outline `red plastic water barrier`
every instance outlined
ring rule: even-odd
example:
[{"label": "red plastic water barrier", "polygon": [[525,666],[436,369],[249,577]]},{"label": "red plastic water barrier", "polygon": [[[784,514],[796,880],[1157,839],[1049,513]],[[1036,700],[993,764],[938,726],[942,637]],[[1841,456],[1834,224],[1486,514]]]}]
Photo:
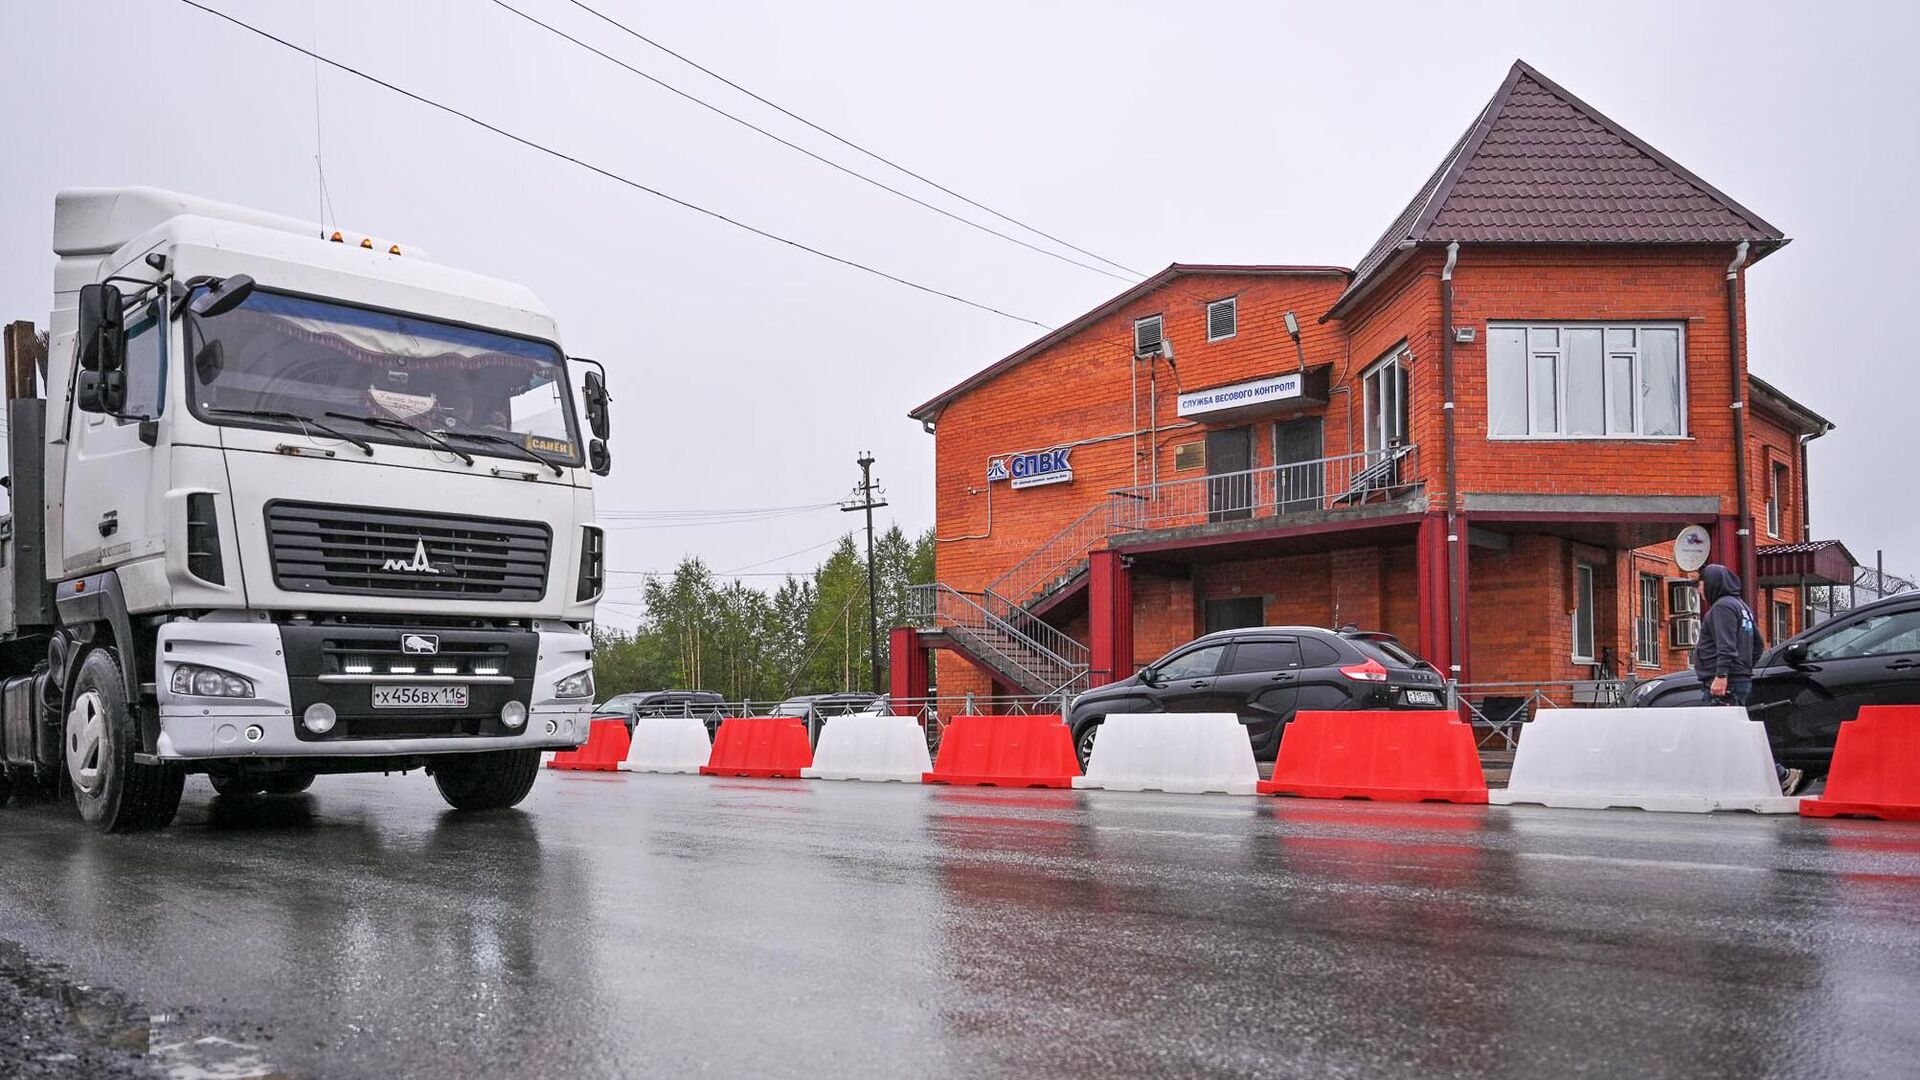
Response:
[{"label": "red plastic water barrier", "polygon": [[1798,806],[1801,815],[1815,817],[1867,817],[1891,820],[1920,820],[1920,706],[1862,706],[1856,719],[1841,723],[1824,793],[1817,798],[1803,798]]},{"label": "red plastic water barrier", "polygon": [[624,760],[630,750],[630,737],[623,719],[591,719],[589,727],[589,737],[585,744],[575,749],[559,752],[547,763],[549,768],[565,770],[596,771],[614,771],[620,761]]},{"label": "red plastic water barrier", "polygon": [[730,718],[723,721],[715,737],[709,763],[699,769],[701,775],[772,778],[799,778],[801,769],[812,765],[812,752],[804,722],[798,718]]},{"label": "red plastic water barrier", "polygon": [[982,786],[1070,788],[1074,777],[1081,775],[1070,732],[1059,715],[963,715],[952,718],[943,733],[933,771],[923,774],[923,783]]},{"label": "red plastic water barrier", "polygon": [[1489,796],[1470,727],[1451,713],[1435,711],[1303,711],[1286,726],[1271,779],[1258,784],[1258,792],[1314,798],[1354,798],[1401,802],[1487,803]]}]

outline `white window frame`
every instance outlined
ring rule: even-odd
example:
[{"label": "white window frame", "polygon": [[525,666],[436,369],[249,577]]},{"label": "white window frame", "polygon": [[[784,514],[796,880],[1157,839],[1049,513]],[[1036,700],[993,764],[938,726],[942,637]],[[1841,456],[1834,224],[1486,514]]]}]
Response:
[{"label": "white window frame", "polygon": [[1766,509],[1767,519],[1766,525],[1768,537],[1777,539],[1781,537],[1784,528],[1783,473],[1787,473],[1789,467],[1783,462],[1768,460],[1768,500]]},{"label": "white window frame", "polygon": [[[1408,354],[1408,347],[1401,342],[1363,371],[1360,377],[1363,400],[1361,416],[1365,450],[1369,452],[1383,451],[1392,445],[1406,445],[1410,413],[1406,399],[1409,385],[1403,360]],[[1370,418],[1375,398],[1386,384],[1382,378],[1390,372],[1397,400],[1397,416],[1391,416],[1381,408],[1378,429]],[[1388,432],[1389,423],[1397,430]]]},{"label": "white window frame", "polygon": [[[1598,651],[1596,606],[1597,598],[1597,569],[1595,565],[1577,560],[1574,564],[1573,580],[1574,604],[1571,617],[1571,638],[1570,645],[1573,663],[1591,664],[1596,662],[1594,655],[1582,655],[1580,651],[1581,621],[1584,612],[1590,653]],[[1584,607],[1582,601],[1581,578],[1584,574],[1587,583]]]},{"label": "white window frame", "polygon": [[[1211,343],[1236,337],[1238,328],[1237,309],[1237,296],[1210,301],[1206,306],[1207,341]],[[1232,316],[1232,329],[1227,333],[1216,336],[1213,332],[1213,310],[1220,305],[1226,305]]]},{"label": "white window frame", "polygon": [[1134,346],[1136,355],[1145,355],[1140,348],[1140,329],[1144,324],[1153,323],[1157,326],[1156,337],[1157,347],[1163,348],[1166,340],[1164,318],[1160,313],[1135,319],[1133,324],[1134,334]]},{"label": "white window frame", "polygon": [[[1635,654],[1635,663],[1642,667],[1659,668],[1662,663],[1662,653],[1665,643],[1661,630],[1664,614],[1666,584],[1661,575],[1642,571],[1636,575]],[[1653,610],[1649,612],[1647,602],[1649,596],[1648,587],[1651,582]]]},{"label": "white window frame", "polygon": [[1774,600],[1771,605],[1769,630],[1771,634],[1768,646],[1777,645],[1791,635],[1793,602],[1784,600]]},{"label": "white window frame", "polygon": [[[1687,327],[1684,322],[1669,320],[1625,321],[1538,320],[1518,321],[1508,320],[1487,322],[1487,438],[1494,441],[1681,441],[1691,438],[1688,421],[1688,396]],[[1602,391],[1602,426],[1609,426],[1605,380],[1611,359],[1617,356],[1629,358],[1633,393],[1633,431],[1596,434],[1570,434],[1568,403],[1569,372],[1567,334],[1571,330],[1597,330],[1601,333]],[[1641,330],[1673,330],[1676,334],[1678,434],[1658,435],[1645,433],[1639,390],[1643,380]],[[1528,429],[1525,434],[1501,433],[1494,431],[1494,397],[1496,390],[1492,374],[1493,350],[1497,331],[1518,329],[1522,334],[1523,384],[1520,390]],[[1535,359],[1552,356],[1555,364],[1554,431],[1535,430],[1534,401],[1530,391]],[[1612,348],[1606,343],[1610,330],[1634,330],[1634,346],[1629,349]],[[1556,330],[1556,346],[1535,349],[1529,330]]]}]

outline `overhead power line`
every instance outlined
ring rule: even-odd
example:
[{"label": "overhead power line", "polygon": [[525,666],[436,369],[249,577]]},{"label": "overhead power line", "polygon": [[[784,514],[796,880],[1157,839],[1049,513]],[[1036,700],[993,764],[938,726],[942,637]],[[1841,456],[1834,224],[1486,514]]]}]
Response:
[{"label": "overhead power line", "polygon": [[1008,319],[1052,330],[1047,324],[896,275],[846,257],[840,256],[749,224],[507,130],[458,109],[395,84],[304,47],[195,0],[179,0],[183,4],[346,73],[453,116],[505,138],[650,195],[753,234],[927,294],[937,296]]},{"label": "overhead power line", "polygon": [[491,0],[495,5],[684,99],[751,130],[824,165],[955,221],[1044,256],[1118,280],[1130,283],[1137,280],[1047,249],[954,213],[812,151],[628,63],[502,0]]},{"label": "overhead power line", "polygon": [[968,197],[812,121],[780,105],[601,12],[580,0],[569,0],[577,7],[627,34],[780,113],[866,156],[967,204],[1036,235],[1131,275],[1135,281],[1147,276],[1138,271],[1071,243]]}]

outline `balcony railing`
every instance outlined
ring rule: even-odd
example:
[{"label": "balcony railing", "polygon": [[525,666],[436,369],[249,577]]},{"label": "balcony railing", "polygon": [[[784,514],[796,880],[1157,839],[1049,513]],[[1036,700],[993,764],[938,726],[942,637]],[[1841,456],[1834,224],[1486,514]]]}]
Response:
[{"label": "balcony railing", "polygon": [[1338,510],[1400,498],[1419,488],[1418,447],[1407,445],[1229,473],[1215,474],[1116,490],[1109,497],[1111,527],[1119,533]]}]

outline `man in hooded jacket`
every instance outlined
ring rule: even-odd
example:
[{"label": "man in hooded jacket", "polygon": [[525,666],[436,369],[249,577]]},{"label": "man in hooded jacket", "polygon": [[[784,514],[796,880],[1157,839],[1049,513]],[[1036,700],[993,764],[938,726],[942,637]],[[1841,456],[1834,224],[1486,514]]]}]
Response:
[{"label": "man in hooded jacket", "polygon": [[1709,564],[1700,571],[1706,607],[1699,640],[1694,653],[1694,667],[1703,685],[1703,696],[1706,704],[1745,703],[1751,691],[1753,668],[1763,645],[1753,612],[1744,600],[1741,579],[1731,569],[1719,564]]}]

